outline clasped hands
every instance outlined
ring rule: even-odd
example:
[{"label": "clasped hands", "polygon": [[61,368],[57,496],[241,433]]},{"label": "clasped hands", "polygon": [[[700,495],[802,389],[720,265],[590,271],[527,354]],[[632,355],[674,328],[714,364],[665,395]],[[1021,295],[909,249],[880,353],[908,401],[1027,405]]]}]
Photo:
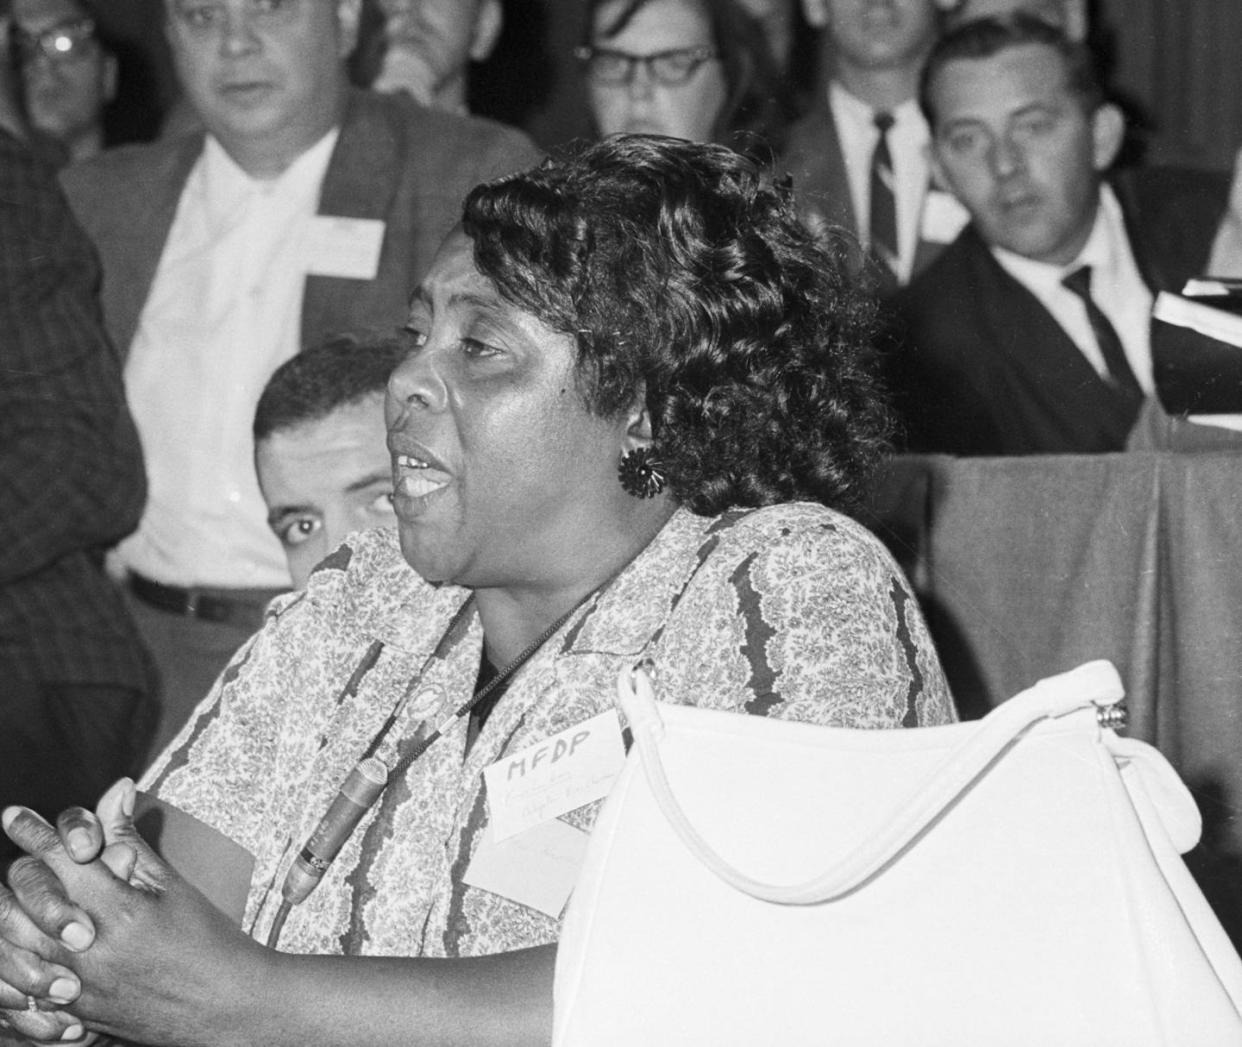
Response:
[{"label": "clasped hands", "polygon": [[81,1041],[95,1031],[149,1043],[181,1043],[187,1030],[209,1026],[256,974],[252,966],[240,961],[266,952],[159,858],[133,826],[135,791],[132,781],[123,778],[103,795],[94,813],[74,807],[60,814],[55,829],[27,808],[11,807],[2,812],[3,831],[27,853],[11,865],[8,888],[0,887],[0,1024],[37,1043]]}]

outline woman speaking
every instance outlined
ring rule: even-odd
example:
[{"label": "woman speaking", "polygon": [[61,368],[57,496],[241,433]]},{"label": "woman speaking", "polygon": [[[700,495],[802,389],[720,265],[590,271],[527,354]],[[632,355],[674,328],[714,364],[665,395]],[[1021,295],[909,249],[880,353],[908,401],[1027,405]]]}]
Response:
[{"label": "woman speaking", "polygon": [[[906,583],[878,541],[843,512],[858,503],[883,448],[887,421],[867,364],[873,312],[832,252],[800,227],[787,194],[726,148],[635,135],[577,147],[529,172],[476,188],[413,300],[405,331],[410,350],[389,381],[387,411],[398,529],[356,534],[317,568],[304,592],[280,598],[183,731],[142,780],[139,819],[158,828],[157,855],[132,833],[133,786],[119,782],[93,815],[68,811],[56,832],[24,808],[5,811],[5,830],[34,857],[16,863],[0,912],[0,1008],[24,1035],[51,1040],[97,1031],[149,1044],[547,1043],[559,908],[548,850],[565,857],[592,826],[602,795],[579,790],[577,806],[532,812],[511,794],[514,776],[573,749],[580,756],[573,784],[586,791],[598,755],[622,744],[612,707],[618,671],[644,658],[655,664],[662,700],[815,723],[873,728],[936,724],[954,717],[941,669]],[[532,832],[557,841],[512,857]],[[95,861],[100,822],[110,843]]]}]

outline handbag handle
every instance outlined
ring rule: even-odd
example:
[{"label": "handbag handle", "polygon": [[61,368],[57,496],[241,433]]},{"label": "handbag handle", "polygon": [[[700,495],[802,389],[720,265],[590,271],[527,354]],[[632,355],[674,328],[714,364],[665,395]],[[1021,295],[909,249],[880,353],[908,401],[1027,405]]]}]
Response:
[{"label": "handbag handle", "polygon": [[1098,660],[1041,681],[993,709],[939,767],[897,807],[892,818],[876,834],[820,876],[798,884],[776,885],[753,879],[727,863],[695,829],[670,788],[660,754],[663,726],[650,678],[643,668],[623,669],[618,678],[618,694],[656,802],[683,843],[720,879],[754,898],[780,904],[803,905],[830,901],[857,889],[907,847],[961,795],[1001,753],[1035,723],[1086,708],[1115,706],[1125,697],[1120,677],[1111,662]]}]

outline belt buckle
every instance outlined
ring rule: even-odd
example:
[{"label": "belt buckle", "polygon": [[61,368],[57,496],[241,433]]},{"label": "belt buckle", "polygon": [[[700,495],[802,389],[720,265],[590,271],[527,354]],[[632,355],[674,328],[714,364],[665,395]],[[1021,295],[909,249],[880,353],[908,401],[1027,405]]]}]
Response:
[{"label": "belt buckle", "polygon": [[192,589],[185,589],[185,595],[184,614],[188,617],[200,618],[200,594]]}]

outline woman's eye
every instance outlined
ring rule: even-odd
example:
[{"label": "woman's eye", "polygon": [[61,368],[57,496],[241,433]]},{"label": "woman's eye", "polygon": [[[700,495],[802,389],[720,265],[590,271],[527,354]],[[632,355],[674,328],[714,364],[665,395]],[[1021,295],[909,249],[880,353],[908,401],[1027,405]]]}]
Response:
[{"label": "woman's eye", "polygon": [[384,517],[390,516],[393,512],[393,501],[394,497],[392,491],[386,491],[376,496],[371,503],[368,511],[374,515]]},{"label": "woman's eye", "polygon": [[480,359],[493,357],[501,354],[501,350],[489,344],[470,337],[462,338],[462,346],[464,354],[473,359]]}]

